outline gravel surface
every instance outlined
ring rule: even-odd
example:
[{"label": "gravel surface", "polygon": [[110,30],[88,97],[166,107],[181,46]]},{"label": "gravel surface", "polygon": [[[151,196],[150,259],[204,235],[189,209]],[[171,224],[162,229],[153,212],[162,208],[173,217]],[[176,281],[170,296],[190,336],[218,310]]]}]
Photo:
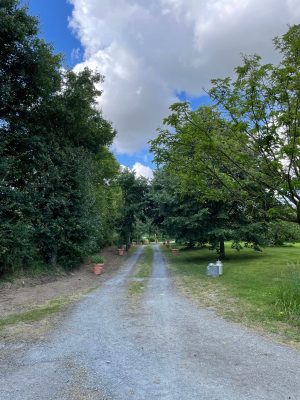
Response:
[{"label": "gravel surface", "polygon": [[15,343],[16,356],[14,360],[8,358],[0,367],[0,400],[87,400],[148,400],[157,399],[180,400],[283,400],[287,399],[300,400],[300,353],[283,345],[275,344],[237,325],[216,317],[212,311],[199,309],[177,294],[171,284],[166,271],[165,264],[158,246],[154,246],[154,259],[153,272],[143,296],[135,301],[129,298],[127,287],[143,249],[139,249],[125,264],[118,274],[75,306],[68,318],[47,342],[25,348]]}]

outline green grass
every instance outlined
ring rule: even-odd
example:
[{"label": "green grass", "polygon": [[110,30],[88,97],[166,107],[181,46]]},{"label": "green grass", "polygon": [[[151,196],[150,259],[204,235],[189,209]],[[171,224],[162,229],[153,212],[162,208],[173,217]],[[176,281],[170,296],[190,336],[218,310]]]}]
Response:
[{"label": "green grass", "polygon": [[51,301],[46,305],[26,312],[14,314],[7,317],[3,319],[0,319],[0,330],[9,325],[14,325],[20,323],[28,323],[42,320],[48,317],[61,311],[66,304],[66,300],[61,299],[59,300],[55,300]]},{"label": "green grass", "polygon": [[178,256],[172,256],[169,250],[164,250],[174,277],[186,293],[198,299],[206,305],[213,306],[223,315],[235,320],[248,323],[259,322],[270,330],[276,332],[282,330],[287,330],[289,338],[300,341],[300,244],[290,245],[279,247],[266,248],[261,252],[256,252],[251,249],[244,249],[238,252],[226,244],[227,258],[224,263],[224,275],[219,278],[210,278],[206,276],[207,263],[216,261],[218,255],[206,248],[194,250],[182,250]]},{"label": "green grass", "polygon": [[20,313],[16,313],[8,316],[6,318],[0,319],[0,331],[4,329],[6,326],[19,324],[20,323],[29,323],[43,320],[56,314],[62,311],[72,302],[80,299],[82,295],[92,292],[96,288],[90,288],[77,293],[77,294],[72,295],[55,299],[49,301],[45,304],[39,306],[31,310]]},{"label": "green grass", "polygon": [[137,267],[136,272],[134,276],[137,278],[149,278],[151,274],[152,270],[153,256],[153,249],[151,245],[147,246],[146,245],[143,255],[142,255]]},{"label": "green grass", "polygon": [[143,282],[130,282],[128,286],[128,292],[130,296],[133,296],[141,294],[144,290],[145,287]]},{"label": "green grass", "polygon": [[151,276],[153,259],[153,250],[151,245],[145,247],[144,251],[137,265],[135,273],[133,278],[140,280],[130,282],[128,286],[128,293],[131,295],[136,295],[140,294],[144,291],[148,278]]}]

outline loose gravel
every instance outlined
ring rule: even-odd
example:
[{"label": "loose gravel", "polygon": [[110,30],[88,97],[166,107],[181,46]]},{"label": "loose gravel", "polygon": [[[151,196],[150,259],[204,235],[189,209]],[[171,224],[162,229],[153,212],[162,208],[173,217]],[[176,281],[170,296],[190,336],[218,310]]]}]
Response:
[{"label": "loose gravel", "polygon": [[150,400],[155,399],[178,400],[283,400],[287,399],[300,400],[300,353],[285,346],[273,343],[237,325],[219,318],[211,311],[199,309],[180,296],[172,286],[159,247],[153,246],[155,252],[152,275],[140,301],[136,303],[128,300],[128,284],[134,277],[135,266],[143,250],[139,249],[126,263],[117,275],[103,284],[101,288],[89,294],[75,306],[67,319],[47,342],[25,347],[20,344],[14,344],[16,349],[22,348],[13,359],[8,358],[0,365],[0,400],[84,400]]}]

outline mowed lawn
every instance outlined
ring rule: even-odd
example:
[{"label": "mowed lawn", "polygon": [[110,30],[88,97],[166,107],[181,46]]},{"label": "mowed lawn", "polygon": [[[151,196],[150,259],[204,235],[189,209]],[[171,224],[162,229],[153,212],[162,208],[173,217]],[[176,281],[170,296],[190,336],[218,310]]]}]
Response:
[{"label": "mowed lawn", "polygon": [[179,286],[189,295],[199,300],[203,305],[215,308],[219,313],[236,321],[261,327],[269,332],[279,333],[289,340],[300,341],[300,244],[293,244],[280,247],[264,248],[262,252],[258,252],[251,249],[245,248],[238,252],[232,248],[229,242],[226,246],[227,258],[224,262],[224,275],[219,278],[211,278],[206,276],[207,263],[217,261],[217,254],[207,248],[188,250],[182,249],[178,256],[173,256],[168,248],[163,250],[173,275]]}]

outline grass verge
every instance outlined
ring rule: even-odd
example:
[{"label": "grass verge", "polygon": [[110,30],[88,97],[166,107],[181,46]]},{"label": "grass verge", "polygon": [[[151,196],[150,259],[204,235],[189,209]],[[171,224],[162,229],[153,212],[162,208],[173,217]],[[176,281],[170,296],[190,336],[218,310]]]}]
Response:
[{"label": "grass verge", "polygon": [[199,304],[215,309],[222,316],[268,333],[276,334],[282,341],[293,343],[300,342],[300,244],[278,247],[267,248],[260,252],[255,252],[250,249],[244,249],[239,252],[234,251],[227,243],[227,259],[224,263],[224,275],[219,278],[210,278],[206,276],[206,267],[208,263],[216,260],[217,255],[208,249],[182,250],[178,256],[173,256],[169,250],[163,249],[175,282],[183,292],[192,298],[197,300]]},{"label": "grass verge", "polygon": [[20,313],[12,314],[4,318],[0,319],[0,337],[6,337],[6,330],[9,329],[9,335],[13,335],[14,331],[14,326],[16,326],[18,332],[19,331],[18,327],[25,324],[27,326],[28,330],[32,328],[31,325],[39,322],[48,320],[58,314],[62,312],[72,303],[80,299],[84,295],[93,291],[95,288],[89,288],[72,295],[59,298],[51,300],[45,303],[46,304],[39,305],[30,310]]},{"label": "grass verge", "polygon": [[23,322],[25,323],[39,321],[50,316],[51,315],[60,312],[67,303],[60,300],[53,300],[46,305],[26,312],[14,314],[0,320],[0,330],[4,328],[4,327],[8,325],[12,325]]},{"label": "grass verge", "polygon": [[153,250],[151,245],[146,246],[142,255],[137,265],[136,271],[133,277],[133,281],[130,282],[128,286],[128,291],[129,295],[137,295],[141,294],[144,290],[147,283],[147,281],[151,274],[152,269],[153,257]]}]

